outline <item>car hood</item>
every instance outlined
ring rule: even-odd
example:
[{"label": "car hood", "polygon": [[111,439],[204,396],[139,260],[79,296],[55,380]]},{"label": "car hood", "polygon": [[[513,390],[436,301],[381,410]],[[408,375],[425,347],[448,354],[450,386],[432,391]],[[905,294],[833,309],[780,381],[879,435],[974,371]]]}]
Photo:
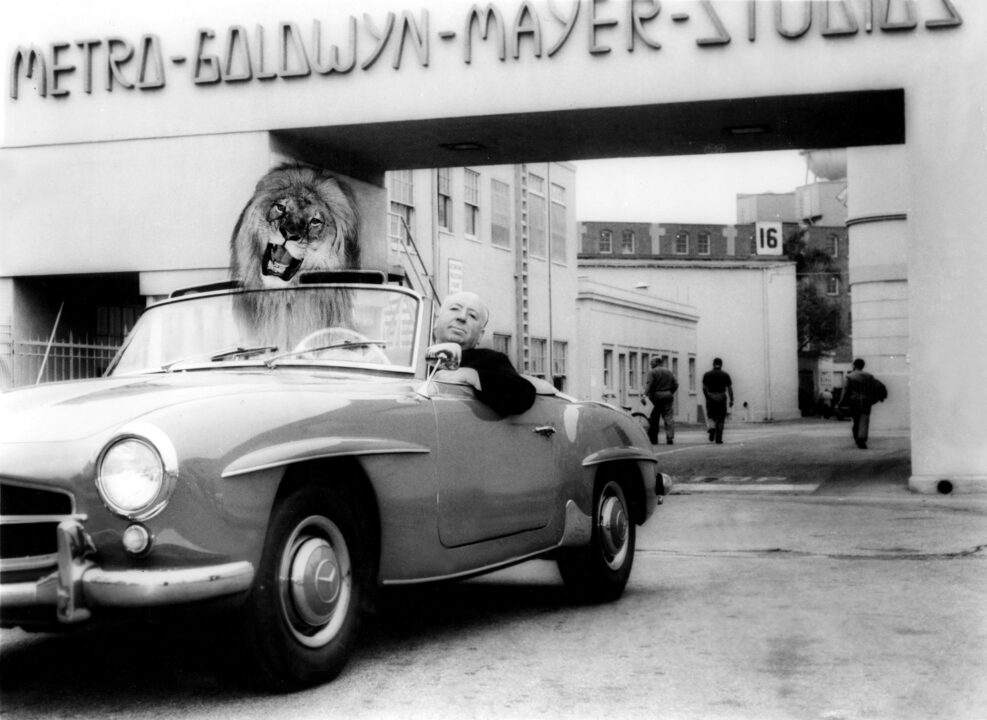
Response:
[{"label": "car hood", "polygon": [[0,443],[79,440],[119,426],[161,409],[211,398],[278,391],[283,392],[313,390],[338,393],[343,397],[352,393],[365,393],[380,386],[382,377],[342,373],[250,369],[252,370],[189,372],[55,383],[17,389],[0,394]]}]

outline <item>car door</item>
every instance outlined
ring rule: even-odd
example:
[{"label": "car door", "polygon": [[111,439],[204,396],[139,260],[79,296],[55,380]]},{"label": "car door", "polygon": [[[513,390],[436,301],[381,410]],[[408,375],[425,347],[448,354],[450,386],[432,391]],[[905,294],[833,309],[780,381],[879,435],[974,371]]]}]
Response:
[{"label": "car door", "polygon": [[523,414],[503,417],[475,398],[471,386],[435,382],[433,398],[438,434],[437,484],[438,529],[441,543],[447,547],[456,547],[545,527],[552,516],[558,494],[558,481],[555,477],[555,446],[561,426],[561,412],[556,401],[540,395],[532,408]]}]

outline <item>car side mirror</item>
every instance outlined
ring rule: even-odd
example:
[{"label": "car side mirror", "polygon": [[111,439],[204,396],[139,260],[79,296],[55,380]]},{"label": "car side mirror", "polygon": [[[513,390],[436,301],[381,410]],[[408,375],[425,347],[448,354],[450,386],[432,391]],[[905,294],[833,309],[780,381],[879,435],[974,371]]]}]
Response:
[{"label": "car side mirror", "polygon": [[425,380],[414,392],[426,398],[431,398],[429,388],[437,371],[444,369],[454,369],[455,359],[452,355],[444,351],[432,352],[430,347],[426,354],[426,361],[432,361],[433,364]]}]

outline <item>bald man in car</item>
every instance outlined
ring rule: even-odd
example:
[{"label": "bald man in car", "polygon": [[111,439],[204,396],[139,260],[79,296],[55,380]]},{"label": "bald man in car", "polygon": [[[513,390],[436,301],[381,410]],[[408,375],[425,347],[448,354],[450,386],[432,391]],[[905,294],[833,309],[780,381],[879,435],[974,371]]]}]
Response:
[{"label": "bald man in car", "polygon": [[493,349],[477,347],[489,319],[489,311],[478,295],[471,292],[461,292],[448,296],[440,306],[433,328],[434,345],[428,347],[428,357],[445,356],[450,370],[439,370],[438,379],[448,382],[463,382],[473,387],[477,398],[504,416],[524,413],[534,404],[536,392],[533,385],[518,373],[506,355]]}]

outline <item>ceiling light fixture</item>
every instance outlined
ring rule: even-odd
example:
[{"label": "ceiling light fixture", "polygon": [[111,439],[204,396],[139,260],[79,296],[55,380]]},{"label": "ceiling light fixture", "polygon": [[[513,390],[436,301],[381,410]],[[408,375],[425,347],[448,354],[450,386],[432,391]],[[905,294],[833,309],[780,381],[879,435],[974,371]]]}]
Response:
[{"label": "ceiling light fixture", "polygon": [[487,147],[479,142],[471,141],[459,141],[461,142],[441,143],[440,147],[450,150],[457,151],[472,151],[485,149]]},{"label": "ceiling light fixture", "polygon": [[769,127],[765,125],[751,125],[747,126],[738,126],[725,128],[729,134],[736,135],[742,135],[763,134],[769,132]]}]

